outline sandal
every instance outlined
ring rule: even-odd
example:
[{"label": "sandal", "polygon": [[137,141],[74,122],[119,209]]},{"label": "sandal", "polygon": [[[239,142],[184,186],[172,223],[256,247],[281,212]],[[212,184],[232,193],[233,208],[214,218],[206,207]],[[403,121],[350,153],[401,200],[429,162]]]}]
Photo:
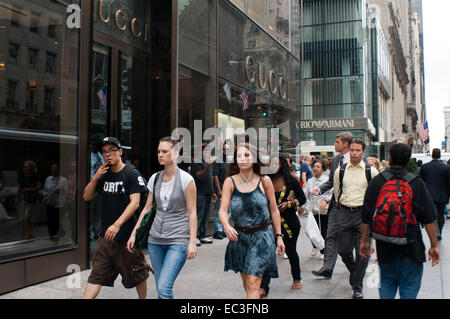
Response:
[{"label": "sandal", "polygon": [[268,294],[265,289],[261,288],[260,287],[259,292],[260,298],[266,297]]},{"label": "sandal", "polygon": [[298,290],[302,288],[303,283],[300,279],[300,281],[294,281],[291,287],[292,290]]}]

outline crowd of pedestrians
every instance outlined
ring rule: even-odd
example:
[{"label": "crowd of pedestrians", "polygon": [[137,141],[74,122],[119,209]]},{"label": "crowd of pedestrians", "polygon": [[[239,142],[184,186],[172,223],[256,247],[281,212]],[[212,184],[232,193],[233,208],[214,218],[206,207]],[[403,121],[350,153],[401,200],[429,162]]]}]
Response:
[{"label": "crowd of pedestrians", "polygon": [[[430,239],[431,247],[427,255],[434,267],[440,260],[438,241],[443,239],[442,228],[445,221],[445,209],[449,199],[450,167],[441,162],[439,149],[433,150],[433,162],[410,169],[411,151],[406,144],[395,144],[390,148],[388,161],[380,161],[374,156],[365,157],[367,147],[363,139],[355,138],[348,131],[336,135],[335,146],[336,155],[332,159],[308,156],[302,161],[299,176],[293,169],[294,164],[290,156],[271,157],[277,164],[269,175],[262,174],[263,164],[257,149],[247,141],[230,149],[228,144],[223,144],[223,161],[219,161],[203,146],[202,159],[191,165],[188,173],[176,165],[178,140],[167,137],[160,140],[157,156],[163,170],[152,175],[147,183],[135,167],[122,163],[120,142],[115,137],[107,137],[102,141],[99,152],[102,156],[102,162],[84,191],[84,199],[90,201],[99,196],[101,203],[101,224],[98,243],[93,260],[93,267],[85,292],[85,298],[96,298],[102,286],[111,286],[120,273],[126,288],[136,287],[139,298],[145,298],[149,271],[154,273],[158,298],[174,299],[173,286],[187,259],[196,258],[198,246],[227,238],[228,242],[224,258],[224,271],[232,270],[240,275],[247,298],[260,298],[269,295],[271,279],[279,277],[276,255],[285,255],[291,266],[292,290],[302,289],[301,264],[297,248],[301,225],[298,217],[302,214],[312,214],[325,244],[320,247],[312,246],[311,256],[319,253],[323,263],[321,268],[312,272],[314,276],[328,279],[332,277],[337,258],[341,257],[348,270],[354,299],[363,299],[363,281],[368,263],[376,245],[377,259],[381,272],[380,298],[394,298],[398,289],[401,298],[417,298],[426,257],[420,227],[424,227]],[[135,236],[145,214],[149,212],[156,201],[156,214],[149,232],[148,247],[151,266],[146,263],[141,250],[136,249]],[[207,236],[206,231],[210,211],[214,214],[214,230],[212,238]],[[140,198],[147,194],[146,206],[140,208]]]}]

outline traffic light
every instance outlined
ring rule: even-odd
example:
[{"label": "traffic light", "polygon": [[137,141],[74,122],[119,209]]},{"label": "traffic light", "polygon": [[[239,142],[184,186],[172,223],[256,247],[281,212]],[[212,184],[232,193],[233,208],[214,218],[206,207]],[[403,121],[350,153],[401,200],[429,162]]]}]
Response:
[{"label": "traffic light", "polygon": [[267,112],[263,112],[262,115],[262,117],[267,117]]},{"label": "traffic light", "polygon": [[441,149],[445,151],[445,141],[442,141],[441,148]]}]

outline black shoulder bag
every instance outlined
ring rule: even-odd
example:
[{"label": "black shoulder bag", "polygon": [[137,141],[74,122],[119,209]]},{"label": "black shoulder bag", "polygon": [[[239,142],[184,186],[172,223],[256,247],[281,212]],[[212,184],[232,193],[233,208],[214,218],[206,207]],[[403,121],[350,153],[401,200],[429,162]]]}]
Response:
[{"label": "black shoulder bag", "polygon": [[156,202],[155,197],[155,187],[160,175],[160,172],[158,172],[155,177],[152,197],[152,207],[150,211],[143,216],[140,226],[136,229],[135,244],[135,249],[143,249],[147,248],[148,244],[148,240],[149,232],[153,223],[157,210]]}]

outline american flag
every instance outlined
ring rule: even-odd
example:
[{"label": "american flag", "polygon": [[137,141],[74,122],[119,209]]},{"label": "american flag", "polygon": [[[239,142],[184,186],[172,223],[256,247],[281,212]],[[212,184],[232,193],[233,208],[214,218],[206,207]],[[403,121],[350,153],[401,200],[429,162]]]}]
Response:
[{"label": "american flag", "polygon": [[249,90],[245,89],[244,90],[240,95],[241,100],[242,98],[243,104],[243,110],[244,110],[248,109],[249,105],[248,96],[248,91]]},{"label": "american flag", "polygon": [[424,144],[428,144],[429,142],[429,135],[428,122],[426,121],[421,125],[419,127],[419,134],[421,139]]},{"label": "american flag", "polygon": [[107,97],[106,93],[107,91],[107,87],[105,86],[103,86],[103,88],[99,90],[97,94],[100,102],[100,109],[102,110],[106,110],[107,102]]}]

